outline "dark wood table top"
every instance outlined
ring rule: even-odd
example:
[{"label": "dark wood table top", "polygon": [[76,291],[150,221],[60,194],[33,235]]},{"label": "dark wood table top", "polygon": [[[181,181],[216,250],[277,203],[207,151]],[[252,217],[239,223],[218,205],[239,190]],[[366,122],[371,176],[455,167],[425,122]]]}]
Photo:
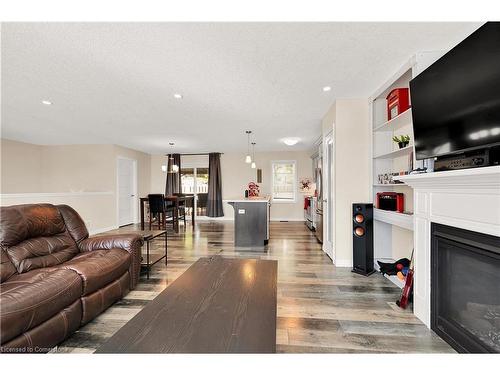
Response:
[{"label": "dark wood table top", "polygon": [[274,353],[276,349],[277,277],[277,260],[237,259],[214,256],[210,258],[201,258],[195,263],[96,351],[96,353]]},{"label": "dark wood table top", "polygon": [[160,230],[162,229],[158,230],[151,230],[137,231],[136,233],[142,236],[144,240],[149,240],[157,237],[166,233],[166,230]]}]

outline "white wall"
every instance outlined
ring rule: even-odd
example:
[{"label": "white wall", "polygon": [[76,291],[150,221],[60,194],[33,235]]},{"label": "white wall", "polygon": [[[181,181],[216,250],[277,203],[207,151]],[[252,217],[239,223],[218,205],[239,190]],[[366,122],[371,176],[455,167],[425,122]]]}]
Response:
[{"label": "white wall", "polygon": [[322,128],[324,137],[333,129],[334,139],[335,194],[335,215],[334,242],[335,264],[339,266],[352,267],[352,221],[351,217],[352,203],[357,202],[371,202],[370,195],[370,143],[369,108],[367,99],[337,99],[325,115],[322,122]]}]

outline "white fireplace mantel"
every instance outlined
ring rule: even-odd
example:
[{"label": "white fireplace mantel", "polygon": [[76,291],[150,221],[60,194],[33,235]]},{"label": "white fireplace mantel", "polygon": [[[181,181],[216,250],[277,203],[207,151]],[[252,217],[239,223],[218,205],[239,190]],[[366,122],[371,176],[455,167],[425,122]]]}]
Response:
[{"label": "white fireplace mantel", "polygon": [[492,235],[500,236],[500,166],[439,172],[404,176],[397,178],[414,188],[414,264],[415,268],[414,301],[414,314],[430,328],[430,299],[431,285],[430,274],[431,266],[430,261],[431,239],[430,226],[432,222]]}]

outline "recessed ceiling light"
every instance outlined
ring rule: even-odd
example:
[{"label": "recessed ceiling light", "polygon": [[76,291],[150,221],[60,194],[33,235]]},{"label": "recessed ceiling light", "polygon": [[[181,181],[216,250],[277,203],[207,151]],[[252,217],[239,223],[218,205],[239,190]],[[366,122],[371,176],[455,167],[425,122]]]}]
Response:
[{"label": "recessed ceiling light", "polygon": [[286,145],[291,146],[292,146],[298,143],[299,141],[299,139],[297,138],[285,138],[287,139],[283,139],[283,141]]},{"label": "recessed ceiling light", "polygon": [[172,96],[175,96],[173,97],[177,99],[181,99],[183,98],[182,94],[178,93],[176,93]]},{"label": "recessed ceiling light", "polygon": [[323,91],[326,92],[331,91],[331,87],[329,86],[325,86],[324,88],[323,86]]},{"label": "recessed ceiling light", "polygon": [[47,105],[52,105],[52,102],[48,100],[42,100],[42,104]]}]

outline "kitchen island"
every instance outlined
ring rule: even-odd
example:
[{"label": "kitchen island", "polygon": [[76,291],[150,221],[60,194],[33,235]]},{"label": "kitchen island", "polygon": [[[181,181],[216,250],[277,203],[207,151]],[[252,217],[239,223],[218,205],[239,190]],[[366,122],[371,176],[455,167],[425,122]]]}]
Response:
[{"label": "kitchen island", "polygon": [[270,201],[270,197],[251,197],[247,198],[229,199],[225,201],[234,208],[235,247],[248,250],[257,249],[262,250],[268,242],[269,238]]}]

